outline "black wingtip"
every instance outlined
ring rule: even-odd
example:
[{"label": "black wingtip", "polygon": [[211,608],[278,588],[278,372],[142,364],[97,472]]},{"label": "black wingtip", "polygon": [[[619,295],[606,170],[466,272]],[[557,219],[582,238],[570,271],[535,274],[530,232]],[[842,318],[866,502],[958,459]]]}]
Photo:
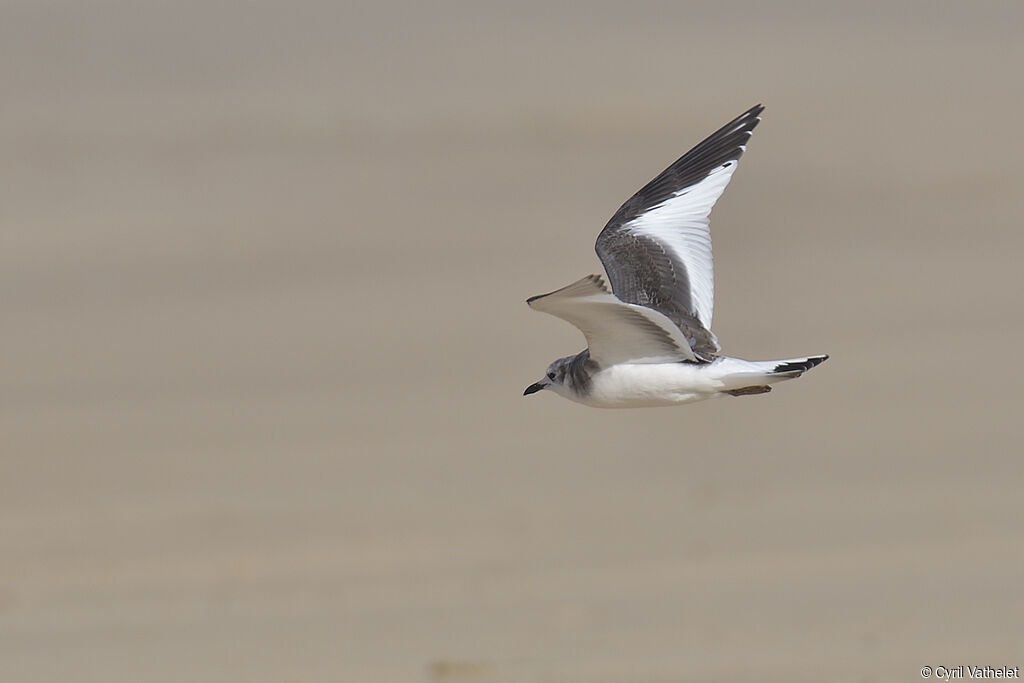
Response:
[{"label": "black wingtip", "polygon": [[[708,139],[713,138],[724,133],[735,132],[742,130],[748,133],[756,127],[760,120],[760,116],[766,108],[760,103],[751,107],[715,132]],[[742,125],[746,122],[750,123],[747,125]]]},{"label": "black wingtip", "polygon": [[757,104],[730,121],[696,145],[638,191],[622,205],[609,221],[605,229],[613,229],[640,215],[650,208],[664,201],[681,189],[699,182],[716,168],[736,162],[741,158],[754,129],[758,126],[764,106]]}]

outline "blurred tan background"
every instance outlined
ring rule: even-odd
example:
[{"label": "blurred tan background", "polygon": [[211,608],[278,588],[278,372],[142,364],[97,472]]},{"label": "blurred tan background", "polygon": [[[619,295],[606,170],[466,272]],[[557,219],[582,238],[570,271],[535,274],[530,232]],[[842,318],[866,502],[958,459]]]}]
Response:
[{"label": "blurred tan background", "polygon": [[[1021,113],[1024,7],[1019,3],[887,3],[847,9],[810,3],[345,3],[97,2],[5,1],[0,8],[0,320],[0,678],[4,681],[590,681],[918,681],[922,665],[1024,665],[1024,567],[1022,305]],[[564,322],[530,312],[523,300],[600,269],[591,245],[620,202],[697,141],[758,100],[768,107],[738,174],[713,215],[718,283],[715,328],[728,353],[757,359],[830,352],[830,363],[768,395],[656,410],[594,411],[549,395],[520,396],[552,359],[583,349],[583,338]]]}]

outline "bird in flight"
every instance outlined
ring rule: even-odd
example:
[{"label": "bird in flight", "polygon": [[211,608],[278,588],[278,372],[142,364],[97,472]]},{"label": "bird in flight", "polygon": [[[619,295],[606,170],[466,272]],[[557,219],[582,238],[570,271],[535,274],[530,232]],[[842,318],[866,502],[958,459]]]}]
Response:
[{"label": "bird in flight", "polygon": [[548,389],[568,399],[593,407],[616,408],[676,405],[725,395],[740,396],[766,393],[778,382],[795,378],[828,359],[827,354],[771,361],[751,361],[719,355],[720,345],[711,329],[714,287],[709,214],[729,182],[764,108],[758,104],[721,128],[669,166],[622,205],[597,237],[596,250],[606,272],[610,291],[601,275],[591,275],[553,292],[528,298],[529,307],[559,317],[580,329],[589,347],[578,354],[558,359],[549,365],[544,378],[526,388],[524,396]]}]

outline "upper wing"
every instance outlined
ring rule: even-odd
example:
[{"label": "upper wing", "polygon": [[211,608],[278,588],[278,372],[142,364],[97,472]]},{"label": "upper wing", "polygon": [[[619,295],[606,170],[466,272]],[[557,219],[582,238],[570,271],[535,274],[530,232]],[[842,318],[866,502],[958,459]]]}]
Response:
[{"label": "upper wing", "polygon": [[652,308],[662,313],[678,325],[696,353],[716,353],[720,348],[714,335],[710,332],[713,310],[714,284],[709,215],[713,206],[728,184],[763,109],[758,104],[723,127],[685,154],[623,204],[601,232],[596,242],[596,251],[606,270],[614,293],[623,301]]},{"label": "upper wing", "polygon": [[688,360],[697,360],[686,340],[672,321],[654,309],[623,302],[607,290],[601,277],[597,275],[590,275],[568,286],[551,293],[532,297],[526,301],[530,307],[566,320],[581,330],[586,338],[591,358],[602,367],[623,363],[658,363]]}]

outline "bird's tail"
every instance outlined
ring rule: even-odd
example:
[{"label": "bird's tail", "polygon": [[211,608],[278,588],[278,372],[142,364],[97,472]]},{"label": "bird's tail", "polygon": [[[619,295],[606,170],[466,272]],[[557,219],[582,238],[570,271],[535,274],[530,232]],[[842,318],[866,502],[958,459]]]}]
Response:
[{"label": "bird's tail", "polygon": [[818,355],[809,357],[763,362],[764,366],[772,366],[769,372],[771,375],[789,378],[799,377],[805,372],[828,360],[829,355]]},{"label": "bird's tail", "polygon": [[737,396],[765,393],[771,391],[770,385],[797,377],[827,360],[827,355],[769,361],[749,361],[740,359],[721,357],[717,360],[722,386],[721,391]]}]

